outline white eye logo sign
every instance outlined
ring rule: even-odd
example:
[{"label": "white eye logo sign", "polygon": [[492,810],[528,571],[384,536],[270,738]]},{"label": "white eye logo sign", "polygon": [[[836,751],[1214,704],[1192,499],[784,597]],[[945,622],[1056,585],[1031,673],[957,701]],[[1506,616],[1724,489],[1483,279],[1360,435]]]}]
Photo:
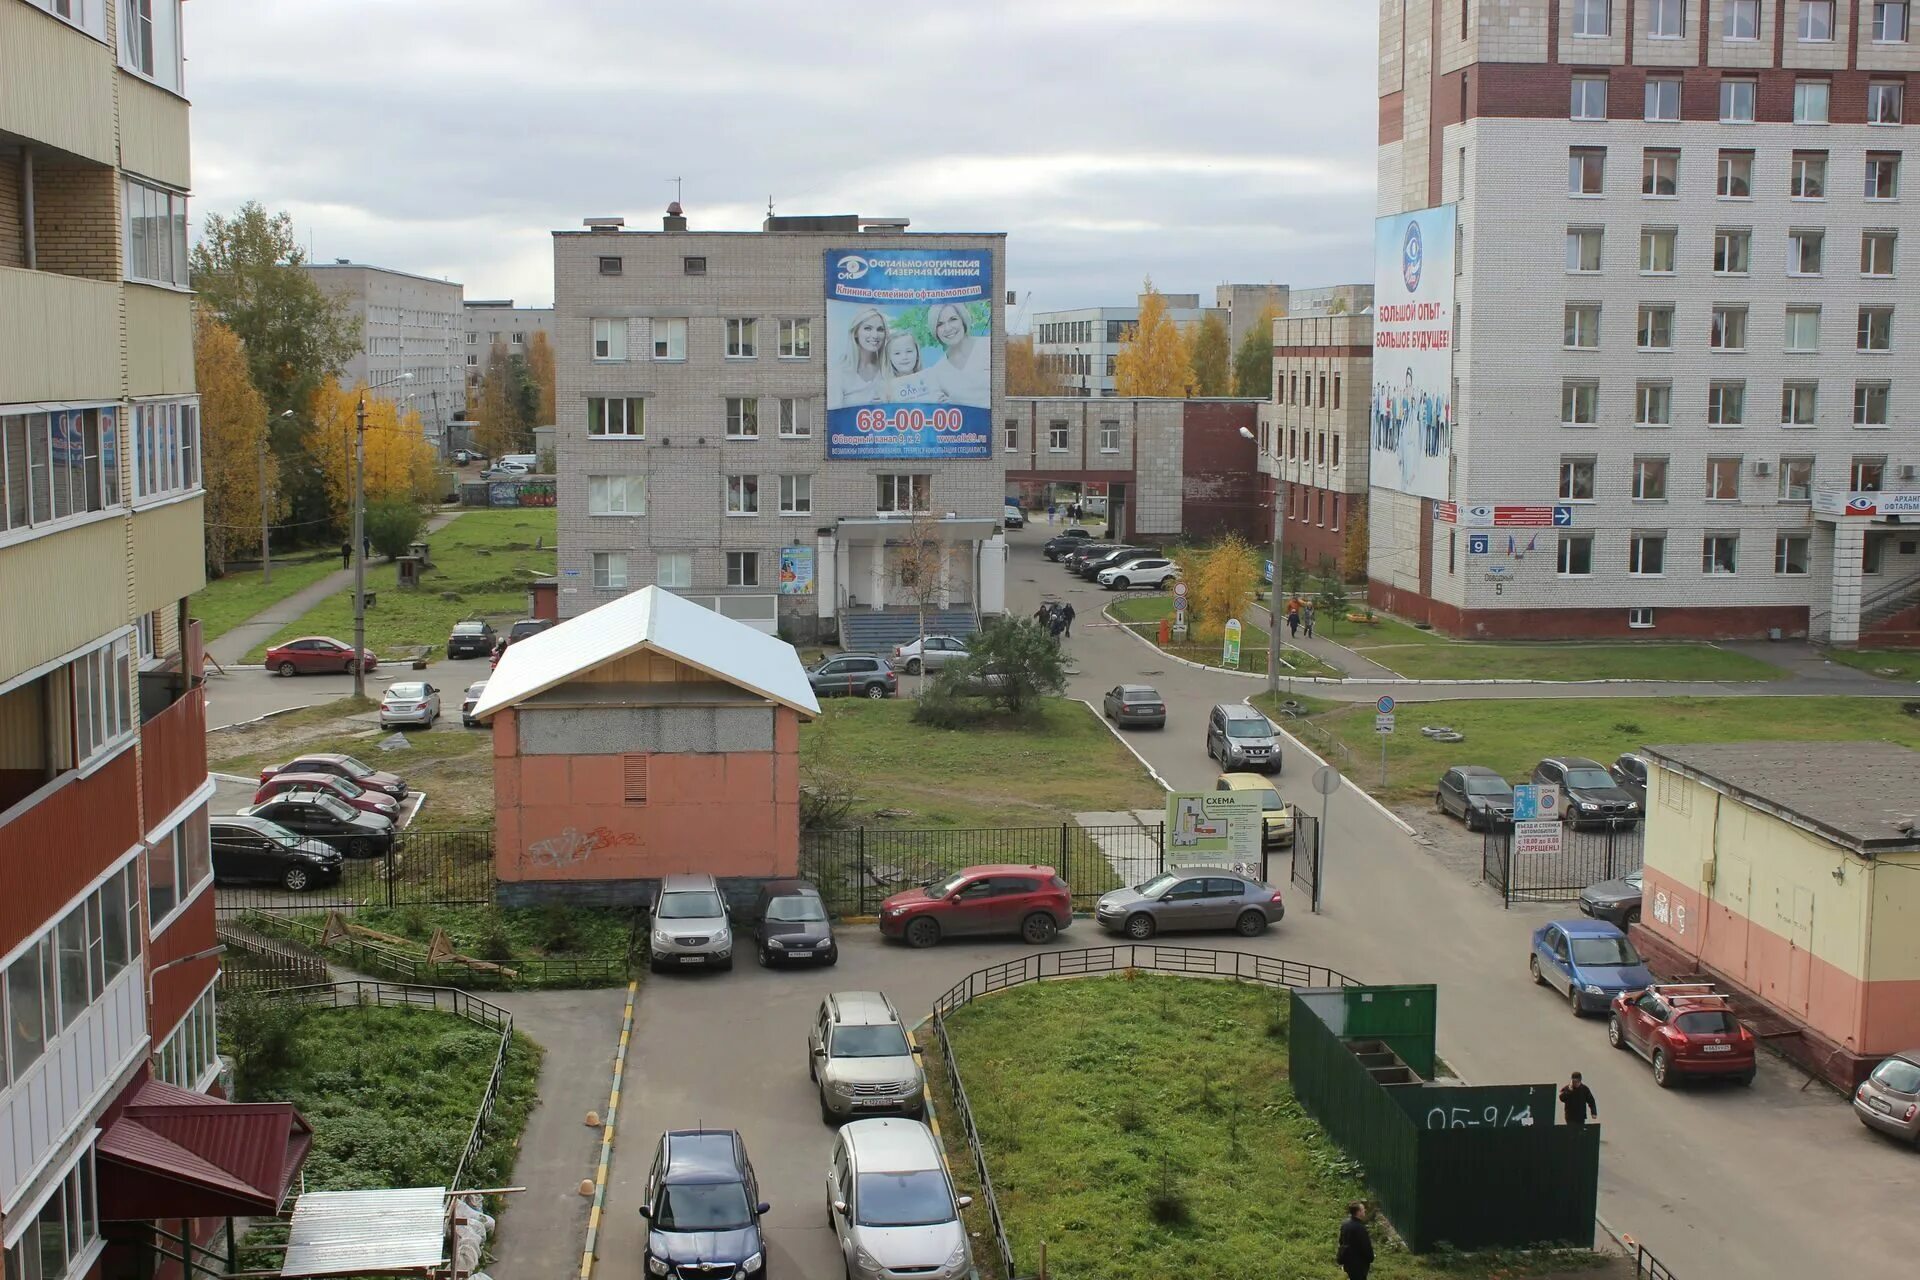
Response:
[{"label": "white eye logo sign", "polygon": [[862,278],[867,272],[869,268],[868,261],[856,255],[849,255],[841,260],[838,278],[845,280],[856,280]]}]

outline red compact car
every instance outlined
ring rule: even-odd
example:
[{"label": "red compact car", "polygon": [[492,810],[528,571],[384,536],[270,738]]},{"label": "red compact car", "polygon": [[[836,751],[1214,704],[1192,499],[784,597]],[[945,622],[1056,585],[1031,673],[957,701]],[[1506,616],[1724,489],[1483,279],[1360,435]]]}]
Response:
[{"label": "red compact car", "polygon": [[284,773],[299,774],[321,774],[345,777],[364,789],[386,794],[397,801],[405,798],[409,790],[403,779],[388,772],[376,770],[355,758],[341,753],[319,752],[301,756],[283,764],[265,766],[260,773],[260,782],[265,783]]},{"label": "red compact car", "polygon": [[928,948],[947,936],[1013,934],[1035,945],[1049,942],[1072,922],[1071,890],[1052,867],[1027,864],[971,866],[923,886],[888,897],[880,907],[880,930],[886,938],[904,938],[911,946]]},{"label": "red compact car", "polygon": [[1607,1039],[1616,1049],[1630,1049],[1651,1061],[1655,1082],[1662,1088],[1671,1088],[1684,1077],[1727,1077],[1749,1086],[1756,1074],[1756,1039],[1738,1020],[1728,999],[1709,984],[1657,984],[1639,991],[1623,992],[1613,998]]},{"label": "red compact car", "polygon": [[395,798],[383,792],[366,788],[344,776],[332,774],[281,771],[263,782],[256,792],[253,803],[261,804],[284,791],[296,789],[327,791],[355,809],[391,819],[395,818],[399,805]]},{"label": "red compact car", "polygon": [[[354,668],[353,646],[328,637],[303,637],[269,649],[266,655],[265,667],[283,676],[312,673],[351,672]],[[372,671],[378,667],[377,658],[369,651],[362,650],[363,670]]]}]

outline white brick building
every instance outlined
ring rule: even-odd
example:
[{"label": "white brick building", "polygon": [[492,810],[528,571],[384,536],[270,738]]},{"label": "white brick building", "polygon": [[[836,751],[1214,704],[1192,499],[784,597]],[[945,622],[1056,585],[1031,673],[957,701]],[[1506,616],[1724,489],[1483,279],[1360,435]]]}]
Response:
[{"label": "white brick building", "polygon": [[494,348],[503,348],[511,355],[525,356],[535,333],[545,333],[550,344],[553,340],[554,308],[516,307],[512,299],[498,300],[469,299],[463,302],[465,387],[470,403],[477,403],[480,382]]},{"label": "white brick building", "polygon": [[345,301],[348,312],[361,321],[363,346],[348,362],[342,375],[349,384],[364,381],[372,394],[418,412],[427,439],[443,449],[449,424],[465,404],[461,339],[463,288],[461,284],[339,259],[327,264],[308,263],[305,268],[324,292]]}]

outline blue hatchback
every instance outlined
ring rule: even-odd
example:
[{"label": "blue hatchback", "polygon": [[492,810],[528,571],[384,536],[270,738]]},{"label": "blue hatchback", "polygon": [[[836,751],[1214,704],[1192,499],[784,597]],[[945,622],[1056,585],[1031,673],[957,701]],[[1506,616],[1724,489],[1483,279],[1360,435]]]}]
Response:
[{"label": "blue hatchback", "polygon": [[1535,981],[1565,992],[1574,1015],[1607,1011],[1615,994],[1646,988],[1655,980],[1624,933],[1612,924],[1590,918],[1549,922],[1533,932],[1528,968]]}]

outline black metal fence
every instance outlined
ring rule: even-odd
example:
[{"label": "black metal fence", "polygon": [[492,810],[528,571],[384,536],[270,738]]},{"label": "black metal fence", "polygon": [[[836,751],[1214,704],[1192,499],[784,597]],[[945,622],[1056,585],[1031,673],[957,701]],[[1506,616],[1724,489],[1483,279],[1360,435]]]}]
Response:
[{"label": "black metal fence", "polygon": [[1519,848],[1513,826],[1490,828],[1483,839],[1483,879],[1501,894],[1507,906],[1517,901],[1554,901],[1575,899],[1589,885],[1637,872],[1643,863],[1643,827],[1639,825],[1601,829],[1563,828],[1558,851],[1537,851]]},{"label": "black metal fence", "polygon": [[[1293,811],[1294,827],[1294,841],[1291,857],[1290,877],[1293,884],[1308,897],[1304,905],[1308,911],[1316,910],[1321,880],[1322,856],[1321,826],[1318,818],[1307,815],[1296,807]],[[1273,877],[1267,876],[1270,884]]]},{"label": "black metal fence", "polygon": [[259,911],[296,912],[350,909],[365,906],[490,904],[494,899],[493,832],[483,831],[402,831],[387,849],[346,849],[340,881],[297,892],[272,884],[222,885],[217,894],[217,913],[225,917]]},{"label": "black metal fence", "polygon": [[1663,1264],[1643,1246],[1628,1237],[1625,1242],[1633,1251],[1635,1280],[1677,1280],[1676,1274]]},{"label": "black metal fence", "polygon": [[1065,823],[1047,826],[998,828],[902,830],[864,827],[808,832],[801,837],[800,871],[820,886],[830,912],[843,915],[873,915],[887,896],[981,863],[1033,863],[1053,866],[1071,888],[1075,909],[1091,910],[1102,893],[1124,884],[1137,884],[1164,869],[1164,824],[1088,827]]}]

